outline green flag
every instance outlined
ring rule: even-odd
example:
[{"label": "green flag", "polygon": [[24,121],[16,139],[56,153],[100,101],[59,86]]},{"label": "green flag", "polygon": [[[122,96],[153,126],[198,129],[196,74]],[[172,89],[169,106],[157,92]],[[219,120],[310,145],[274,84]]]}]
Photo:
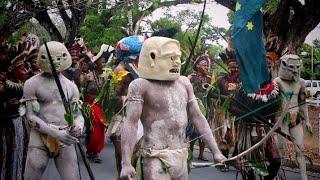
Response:
[{"label": "green flag", "polygon": [[269,79],[269,73],[267,68],[266,57],[266,53],[264,45],[262,38],[263,28],[263,19],[261,9],[262,5],[267,1],[265,0],[238,0],[236,4],[234,19],[233,24],[232,37],[233,45],[235,49],[236,53],[236,57],[240,70],[240,78],[242,82],[244,89],[247,93],[254,93],[259,89],[261,84],[267,82]]}]

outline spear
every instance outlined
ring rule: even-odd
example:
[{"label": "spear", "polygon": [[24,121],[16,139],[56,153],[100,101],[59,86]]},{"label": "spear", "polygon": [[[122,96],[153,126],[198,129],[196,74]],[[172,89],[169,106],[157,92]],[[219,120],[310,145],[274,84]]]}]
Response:
[{"label": "spear", "polygon": [[[71,109],[70,104],[65,95],[60,81],[56,70],[54,64],[48,47],[46,42],[44,40],[44,44],[47,52],[51,67],[53,78],[54,76],[55,81],[57,86],[66,112],[64,116],[68,124],[68,125],[72,127],[73,123],[73,118]],[[89,163],[87,157],[86,159],[86,155],[84,153],[84,149],[82,145],[79,140],[79,143],[77,143],[78,148],[83,159],[84,163],[89,175],[91,180],[93,180],[95,179]],[[79,166],[78,168],[80,168]]]}]

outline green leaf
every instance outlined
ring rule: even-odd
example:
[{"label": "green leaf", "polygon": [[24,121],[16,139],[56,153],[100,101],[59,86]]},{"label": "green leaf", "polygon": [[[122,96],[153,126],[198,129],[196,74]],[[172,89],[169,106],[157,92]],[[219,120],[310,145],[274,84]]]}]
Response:
[{"label": "green leaf", "polygon": [[164,163],[162,161],[162,168],[164,172],[165,173],[169,173],[169,169],[170,167]]},{"label": "green leaf", "polygon": [[258,174],[262,176],[266,176],[269,175],[269,174],[265,165],[261,163],[259,163],[251,160],[246,162],[247,166],[251,168],[253,170]]},{"label": "green leaf", "polygon": [[283,123],[288,126],[291,122],[290,114],[288,114],[290,113],[286,114],[283,120]]},{"label": "green leaf", "polygon": [[309,138],[313,138],[314,137],[314,133],[312,132],[313,131],[308,128],[307,129],[307,134]]},{"label": "green leaf", "polygon": [[192,165],[193,153],[189,148],[188,153],[187,163],[188,167],[188,173],[192,172],[191,171]]},{"label": "green leaf", "polygon": [[200,99],[198,99],[198,104],[201,112],[205,117],[206,115],[206,109],[204,105]]},{"label": "green leaf", "polygon": [[96,102],[101,102],[103,98],[104,96],[105,98],[106,90],[110,81],[109,79],[106,81],[105,81],[98,95],[94,100],[93,104],[98,103]]},{"label": "green leaf", "polygon": [[138,159],[135,166],[137,180],[143,180],[142,167],[142,158],[141,154],[138,158]]},{"label": "green leaf", "polygon": [[219,169],[227,169],[227,165],[223,163],[217,163],[213,164],[209,167],[213,167]]},{"label": "green leaf", "polygon": [[65,112],[64,117],[67,122],[68,126],[72,126],[73,124],[74,117],[73,116],[71,113],[66,113]]},{"label": "green leaf", "polygon": [[227,113],[231,103],[231,99],[232,101],[231,97],[228,97],[223,103],[221,107],[221,110],[226,113]]}]

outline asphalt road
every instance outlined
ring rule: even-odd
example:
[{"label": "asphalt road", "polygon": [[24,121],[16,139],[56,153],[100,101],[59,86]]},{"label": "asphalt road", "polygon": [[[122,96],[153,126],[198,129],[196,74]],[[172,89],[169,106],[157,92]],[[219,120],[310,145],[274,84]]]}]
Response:
[{"label": "asphalt road", "polygon": [[[116,176],[116,171],[114,155],[113,144],[107,143],[101,155],[103,162],[100,164],[90,163],[96,180],[114,180]],[[231,169],[230,171],[226,172],[222,172],[214,168],[210,167],[202,168],[193,169],[189,175],[189,180],[213,180],[211,179],[220,180],[229,180],[236,179],[236,175],[237,173],[235,169]],[[57,180],[61,179],[55,167],[53,159],[51,159],[47,168],[42,177],[42,180]],[[290,171],[285,171],[281,173],[285,175],[287,180],[299,180],[301,176],[297,173],[289,172]],[[81,159],[80,160],[80,171],[82,180],[90,180],[89,176]],[[320,178],[313,177],[309,176],[308,180],[315,180]],[[207,152],[206,157],[210,160],[212,160],[212,157]],[[194,152],[194,157],[197,157],[197,152]],[[194,161],[197,161],[196,158],[194,158]],[[239,176],[238,179],[242,179]]]}]

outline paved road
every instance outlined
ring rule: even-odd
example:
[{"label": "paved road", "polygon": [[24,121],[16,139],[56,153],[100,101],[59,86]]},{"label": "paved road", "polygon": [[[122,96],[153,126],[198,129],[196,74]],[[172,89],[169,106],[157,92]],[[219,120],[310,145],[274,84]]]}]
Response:
[{"label": "paved road", "polygon": [[[91,163],[91,166],[95,175],[96,180],[114,180],[116,171],[115,165],[115,161],[113,153],[113,145],[108,143],[107,143],[101,157],[103,160],[103,164],[97,164]],[[221,172],[215,169],[216,168],[207,167],[205,168],[201,168],[193,169],[190,174],[189,177],[190,180],[213,180],[211,179],[220,180],[229,180],[236,179],[236,170],[232,169],[228,172]],[[42,180],[59,180],[60,178],[58,173],[55,167],[53,160],[51,159],[48,167],[43,175]],[[83,163],[80,159],[80,167],[82,180],[90,180]],[[286,171],[285,172],[287,180],[299,180],[300,178],[299,174]],[[320,178],[313,177],[309,177],[309,180],[315,180]],[[208,160],[212,159],[208,153],[207,156]],[[197,157],[197,152],[195,152],[193,156]],[[196,161],[196,159],[193,160]]]}]

